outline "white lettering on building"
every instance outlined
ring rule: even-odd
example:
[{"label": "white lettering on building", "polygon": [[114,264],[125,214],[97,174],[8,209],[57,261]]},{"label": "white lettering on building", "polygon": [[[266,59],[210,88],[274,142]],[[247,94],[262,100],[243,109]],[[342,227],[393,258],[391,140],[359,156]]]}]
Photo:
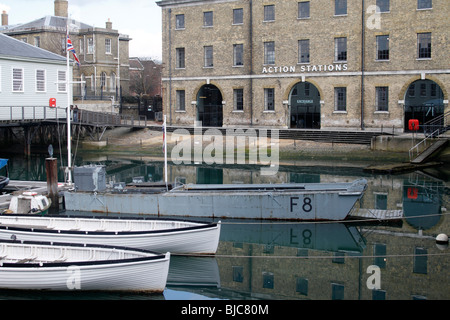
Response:
[{"label": "white lettering on building", "polygon": [[348,64],[330,64],[328,65],[311,65],[289,66],[264,66],[262,70],[262,74],[283,73],[294,73],[298,71],[302,73],[307,72],[331,72],[348,71]]}]

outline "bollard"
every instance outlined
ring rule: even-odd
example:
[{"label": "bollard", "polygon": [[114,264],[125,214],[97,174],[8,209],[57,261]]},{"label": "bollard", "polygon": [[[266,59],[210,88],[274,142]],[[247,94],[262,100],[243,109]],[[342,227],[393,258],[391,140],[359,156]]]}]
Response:
[{"label": "bollard", "polygon": [[52,202],[51,206],[54,207],[58,207],[59,205],[58,192],[58,185],[57,164],[57,159],[55,158],[46,158],[46,165],[47,185],[47,189],[49,197],[50,198]]}]

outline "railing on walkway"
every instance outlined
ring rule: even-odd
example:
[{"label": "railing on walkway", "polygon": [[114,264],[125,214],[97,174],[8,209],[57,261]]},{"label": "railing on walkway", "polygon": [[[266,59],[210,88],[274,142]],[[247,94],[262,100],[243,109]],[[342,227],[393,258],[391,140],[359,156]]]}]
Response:
[{"label": "railing on walkway", "polygon": [[[53,121],[66,122],[66,108],[42,106],[29,106],[11,107],[0,107],[0,122],[30,122]],[[71,121],[75,124],[98,126],[108,126],[147,127],[147,116],[135,116],[96,112],[80,109],[75,109],[71,111]]]},{"label": "railing on walkway", "polygon": [[409,157],[410,161],[418,157],[420,153],[427,149],[423,147],[421,151],[421,146],[425,144],[429,139],[434,138],[439,138],[439,136],[449,130],[450,126],[448,120],[450,116],[450,112],[441,115],[423,124],[423,129],[425,138],[414,146],[409,150]]},{"label": "railing on walkway", "polygon": [[53,107],[43,106],[8,106],[6,107],[0,107],[0,121],[7,122],[27,122],[47,120],[66,119],[66,108]]},{"label": "railing on walkway", "polygon": [[425,137],[425,138],[418,143],[409,150],[409,157],[410,161],[411,161],[417,157],[419,156],[419,154],[423,152],[426,148],[426,147],[421,148],[422,145],[426,145],[425,144],[429,139],[434,138],[435,134],[436,136],[440,135],[438,133],[439,129],[438,129],[434,132],[433,132]]}]

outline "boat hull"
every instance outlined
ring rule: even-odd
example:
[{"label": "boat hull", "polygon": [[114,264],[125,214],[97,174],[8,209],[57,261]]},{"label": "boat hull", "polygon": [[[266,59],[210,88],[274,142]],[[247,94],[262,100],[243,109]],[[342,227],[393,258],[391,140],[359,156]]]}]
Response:
[{"label": "boat hull", "polygon": [[[124,291],[147,292],[162,292],[165,288],[167,280],[170,260],[170,253],[164,255],[153,255],[139,254],[132,258],[122,259],[118,258],[110,261],[105,261],[101,259],[92,259],[67,262],[57,262],[43,263],[35,260],[25,263],[16,263],[0,262],[0,289],[30,290],[73,291]],[[15,255],[17,259],[23,253],[38,251],[47,255],[54,249],[64,250],[70,247],[69,251],[75,248],[75,244],[66,245],[61,244],[56,245],[40,243],[14,243],[24,248],[16,249],[12,250],[11,243],[2,242],[0,244],[0,253],[8,258]],[[117,255],[119,249],[110,248],[109,250],[99,249],[93,246],[81,247],[75,249],[89,251],[83,255],[111,255],[114,250]],[[77,251],[76,256],[84,254]],[[19,253],[13,253],[14,250],[18,249]],[[131,250],[123,248],[123,250]]]},{"label": "boat hull", "polygon": [[227,190],[223,189],[213,190],[194,189],[171,192],[144,194],[146,193],[76,192],[65,192],[66,210],[111,213],[123,213],[171,216],[228,218],[269,219],[298,220],[344,220],[365,191],[365,185],[351,189],[352,184],[329,184],[332,188],[326,188],[317,183],[298,190],[285,189],[243,190]]},{"label": "boat hull", "polygon": [[[168,252],[182,254],[215,254],[219,243],[221,224],[208,224],[170,220],[112,219],[81,217],[77,218],[69,217],[50,217],[14,215],[0,215],[0,239],[7,240],[14,238],[18,240],[75,243],[83,244],[87,243],[99,245],[123,246],[160,252]],[[154,223],[168,227],[164,229],[149,231],[123,231],[129,225],[143,223]],[[118,225],[117,231],[101,231],[100,228],[108,223],[112,226]]]}]

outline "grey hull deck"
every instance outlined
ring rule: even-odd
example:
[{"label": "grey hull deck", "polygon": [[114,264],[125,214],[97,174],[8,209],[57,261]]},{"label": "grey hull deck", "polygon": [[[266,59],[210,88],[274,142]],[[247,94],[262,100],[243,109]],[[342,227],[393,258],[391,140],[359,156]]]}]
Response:
[{"label": "grey hull deck", "polygon": [[141,214],[168,216],[229,218],[264,219],[309,220],[344,220],[365,191],[367,182],[363,180],[357,180],[351,183],[286,184],[272,185],[188,185],[168,191],[152,191],[135,188],[118,192],[107,191],[103,192],[64,192],[66,210],[94,212]]}]

